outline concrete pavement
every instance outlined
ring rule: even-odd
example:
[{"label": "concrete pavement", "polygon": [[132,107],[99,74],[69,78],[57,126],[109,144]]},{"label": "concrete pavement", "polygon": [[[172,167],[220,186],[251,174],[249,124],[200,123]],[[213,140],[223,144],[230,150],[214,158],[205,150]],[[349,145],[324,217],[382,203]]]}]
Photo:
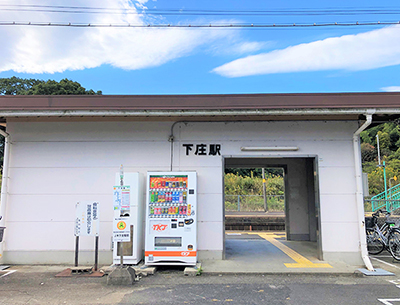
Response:
[{"label": "concrete pavement", "polygon": [[154,275],[145,276],[131,286],[117,286],[107,285],[107,276],[94,278],[75,275],[71,277],[58,278],[54,276],[70,266],[13,266],[0,272],[0,304],[157,304],[287,304],[396,304],[395,301],[379,301],[383,300],[400,300],[400,291],[397,287],[400,283],[400,263],[393,260],[386,252],[372,258],[374,266],[394,273],[394,276],[365,276],[356,270],[362,266],[351,266],[338,263],[317,261],[315,243],[299,242],[289,242],[277,232],[268,234],[259,232],[255,234],[234,233],[226,238],[227,259],[222,261],[202,261],[203,275],[193,277],[183,276],[183,267],[159,267]]},{"label": "concrete pavement", "polygon": [[384,303],[378,300],[387,300],[400,299],[400,291],[395,281],[400,281],[400,276],[367,277],[348,274],[344,276],[339,274],[246,274],[205,274],[195,277],[183,276],[183,268],[171,267],[160,268],[155,275],[144,277],[138,282],[131,286],[106,286],[106,277],[96,278],[75,276],[64,278],[58,278],[54,276],[68,266],[13,266],[0,274],[0,304],[10,304],[14,305],[25,304],[69,304],[73,305],[82,304],[211,304],[326,304],[398,304],[394,302]]}]

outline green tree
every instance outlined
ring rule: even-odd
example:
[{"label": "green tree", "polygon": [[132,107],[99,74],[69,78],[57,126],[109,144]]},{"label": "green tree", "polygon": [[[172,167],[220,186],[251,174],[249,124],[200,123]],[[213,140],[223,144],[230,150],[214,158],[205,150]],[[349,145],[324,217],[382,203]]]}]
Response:
[{"label": "green tree", "polygon": [[96,95],[100,95],[103,93],[100,91],[86,90],[80,83],[72,81],[73,80],[63,79],[58,82],[53,80],[43,81],[45,80],[29,79],[23,79],[14,76],[10,78],[0,78],[0,95]]},{"label": "green tree", "polygon": [[388,132],[390,137],[390,145],[389,149],[393,151],[395,151],[398,149],[398,145],[397,144],[400,139],[400,135],[399,128],[398,126],[393,126],[393,128]]},{"label": "green tree", "polygon": [[42,82],[35,85],[30,88],[26,93],[28,95],[94,95],[96,94],[101,96],[102,92],[100,91],[95,92],[92,90],[87,90],[78,83],[67,79],[62,79],[59,83],[53,80],[49,80],[46,82]]},{"label": "green tree", "polygon": [[[225,170],[225,174],[232,173],[236,175],[254,177],[262,177],[262,169],[260,168],[226,168]],[[272,174],[272,175],[283,176],[283,169],[281,168],[265,168],[265,175]]]},{"label": "green tree", "polygon": [[371,144],[371,146],[373,142],[370,136],[369,137],[369,133],[368,131],[364,131],[360,134],[361,140],[362,143]]},{"label": "green tree", "polygon": [[380,148],[385,149],[389,149],[390,145],[390,138],[389,133],[381,131],[377,132],[379,139]]},{"label": "green tree", "polygon": [[34,86],[39,84],[39,83],[43,82],[42,80],[32,79],[24,79],[13,76],[14,77],[8,78],[0,78],[0,95],[21,95],[26,94],[26,92]]},{"label": "green tree", "polygon": [[362,162],[367,162],[374,161],[377,157],[377,151],[375,148],[375,147],[368,143],[361,143],[361,152]]}]

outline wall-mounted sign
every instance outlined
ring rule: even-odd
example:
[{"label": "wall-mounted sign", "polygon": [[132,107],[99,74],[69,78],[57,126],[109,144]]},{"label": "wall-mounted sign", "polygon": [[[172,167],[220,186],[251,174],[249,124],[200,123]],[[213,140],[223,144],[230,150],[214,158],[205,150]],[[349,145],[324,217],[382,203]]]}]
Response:
[{"label": "wall-mounted sign", "polygon": [[78,202],[76,205],[76,209],[75,232],[75,236],[99,236],[99,224],[100,226],[99,217],[99,202],[85,201],[83,202]]},{"label": "wall-mounted sign", "polygon": [[191,154],[193,154],[199,156],[205,156],[210,155],[212,156],[221,155],[221,144],[183,144],[181,145],[185,148],[185,152],[187,156]]}]

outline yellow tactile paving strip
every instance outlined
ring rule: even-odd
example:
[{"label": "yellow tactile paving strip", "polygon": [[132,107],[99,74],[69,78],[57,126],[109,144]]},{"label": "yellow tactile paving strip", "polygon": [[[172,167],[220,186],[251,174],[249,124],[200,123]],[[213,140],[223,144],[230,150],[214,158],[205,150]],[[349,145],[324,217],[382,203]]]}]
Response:
[{"label": "yellow tactile paving strip", "polygon": [[272,244],[296,262],[297,263],[285,263],[284,265],[288,268],[333,268],[332,266],[326,263],[314,263],[277,240],[275,239],[281,237],[285,234],[263,233],[247,233],[250,234],[257,235],[266,240]]}]

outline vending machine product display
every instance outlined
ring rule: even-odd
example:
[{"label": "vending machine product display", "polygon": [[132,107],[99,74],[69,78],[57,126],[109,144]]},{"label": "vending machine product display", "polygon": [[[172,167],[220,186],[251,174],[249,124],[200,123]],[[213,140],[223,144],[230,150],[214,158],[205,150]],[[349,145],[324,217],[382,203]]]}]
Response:
[{"label": "vending machine product display", "polygon": [[[120,173],[115,173],[114,200],[114,205],[113,209],[114,214],[113,229],[113,264],[120,264],[121,252],[123,256],[123,264],[137,264],[142,260],[143,256],[143,186],[143,174],[132,172],[123,173],[123,186],[120,186]],[[115,241],[117,235],[127,232],[128,241]],[[120,234],[115,234],[114,231],[118,231],[121,230]],[[123,227],[122,227],[118,224],[123,224]]]},{"label": "vending machine product display", "polygon": [[196,172],[148,172],[147,179],[146,212],[145,255],[145,265],[195,265],[197,262],[197,177]]}]

